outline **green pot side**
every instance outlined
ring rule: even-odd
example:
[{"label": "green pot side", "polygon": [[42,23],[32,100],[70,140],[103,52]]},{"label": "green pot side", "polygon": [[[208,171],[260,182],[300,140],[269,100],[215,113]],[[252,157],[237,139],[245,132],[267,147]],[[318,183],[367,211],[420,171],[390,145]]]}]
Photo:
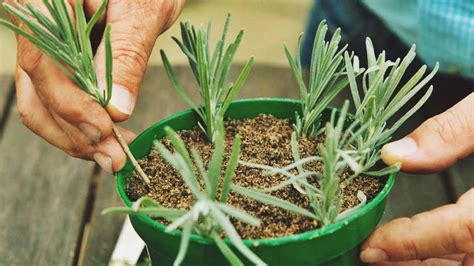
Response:
[{"label": "green pot side", "polygon": [[[394,183],[395,173],[386,178],[387,182],[382,191],[370,202],[355,214],[341,221],[323,228],[291,236],[271,239],[251,240],[244,241],[261,259],[270,265],[361,265],[359,258],[360,243],[375,229],[384,212],[387,196]],[[142,239],[146,242],[152,261],[154,265],[171,265],[178,252],[181,232],[177,231],[169,233],[164,232],[166,226],[144,215],[131,215],[130,218],[133,226]],[[276,117],[292,121],[296,112],[301,112],[301,103],[297,100],[274,98],[261,98],[257,99],[246,99],[233,102],[226,113],[226,118],[237,119],[253,118],[261,114],[271,114]],[[199,118],[193,111],[187,110],[169,117],[153,125],[138,136],[130,146],[132,153],[138,158],[142,158],[149,154],[154,139],[159,139],[165,136],[164,129],[167,125],[175,130],[192,129],[197,125]],[[226,260],[212,240],[195,235],[192,235],[189,247],[184,265],[227,265]],[[117,189],[122,199],[127,206],[131,206],[132,203],[126,194],[126,179],[130,177],[133,171],[132,165],[128,161],[126,166],[117,175]],[[327,121],[331,112],[332,108],[328,108],[323,114],[322,121]],[[246,265],[251,264],[242,257]]]}]

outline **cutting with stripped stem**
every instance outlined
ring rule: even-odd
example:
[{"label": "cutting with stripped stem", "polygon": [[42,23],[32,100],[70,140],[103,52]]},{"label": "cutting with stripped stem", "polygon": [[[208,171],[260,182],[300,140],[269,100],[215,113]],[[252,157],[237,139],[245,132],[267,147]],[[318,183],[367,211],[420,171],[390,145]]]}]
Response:
[{"label": "cutting with stripped stem", "polygon": [[[348,85],[349,81],[345,71],[344,57],[343,54],[346,51],[347,45],[339,48],[341,33],[340,27],[335,31],[329,41],[325,40],[328,27],[325,20],[322,20],[317,29],[313,44],[308,86],[306,86],[302,69],[299,51],[300,46],[295,57],[293,57],[285,45],[285,51],[290,67],[297,82],[302,103],[302,115],[296,114],[296,121],[294,127],[298,138],[305,137],[313,137],[320,133],[321,119],[321,114],[332,100]],[[358,58],[354,56],[354,71],[356,75],[360,74],[363,70],[358,68]],[[301,45],[301,35],[299,42]]]},{"label": "cutting with stripped stem", "polygon": [[[385,59],[385,52],[380,53],[376,58],[373,45],[370,38],[366,38],[366,44],[368,67],[361,80],[362,88],[359,87],[356,78],[357,74],[355,72],[348,53],[344,55],[350,87],[356,110],[355,115],[355,119],[362,125],[368,125],[363,132],[357,139],[356,148],[365,151],[365,158],[362,164],[364,173],[373,176],[382,176],[399,170],[400,166],[398,163],[376,171],[371,170],[381,158],[380,150],[382,146],[390,140],[395,131],[421,107],[427,101],[434,87],[430,86],[419,100],[407,110],[403,109],[407,104],[433,77],[438,69],[438,62],[432,71],[427,76],[422,78],[426,71],[426,65],[423,66],[401,86],[400,84],[404,75],[408,68],[415,58],[415,45],[413,45],[407,54],[402,60],[398,59],[394,62]],[[403,110],[404,114],[389,126],[389,121],[399,110]]]},{"label": "cutting with stripped stem", "polygon": [[[49,17],[29,2],[23,6],[18,3],[14,6],[3,2],[4,9],[29,29],[31,33],[22,28],[15,25],[8,21],[0,19],[0,24],[22,36],[38,48],[55,63],[57,67],[104,108],[108,105],[112,95],[112,53],[110,37],[110,28],[108,24],[104,30],[106,57],[106,89],[99,88],[93,60],[94,56],[90,38],[93,27],[104,12],[109,0],[104,1],[89,21],[87,20],[80,0],[74,0],[74,20],[68,10],[64,0],[42,0],[48,11]],[[117,127],[113,124],[113,131],[118,141],[139,175],[147,183],[151,182],[138,164]]]},{"label": "cutting with stripped stem", "polygon": [[228,15],[225,24],[223,32],[213,52],[210,52],[210,39],[211,23],[208,24],[207,30],[189,25],[189,23],[181,23],[181,34],[182,40],[172,37],[176,42],[188,59],[192,71],[197,81],[199,87],[199,91],[203,102],[202,106],[193,102],[178,82],[175,72],[171,66],[165,52],[160,50],[165,69],[170,80],[176,90],[186,103],[190,105],[199,116],[201,120],[200,127],[206,133],[207,137],[210,141],[214,141],[217,124],[222,122],[218,119],[222,119],[231,102],[236,96],[245,82],[251,70],[253,63],[253,57],[251,57],[244,67],[234,83],[227,83],[226,81],[229,74],[233,58],[241,41],[244,31],[240,31],[234,41],[225,49],[225,43],[228,29],[230,22],[230,15]]},{"label": "cutting with stripped stem", "polygon": [[[260,220],[226,203],[231,185],[232,177],[237,166],[240,149],[240,140],[238,136],[234,139],[229,161],[223,177],[221,178],[224,150],[224,130],[221,122],[215,133],[214,152],[206,169],[202,159],[197,151],[193,149],[189,152],[181,138],[170,128],[165,129],[168,138],[173,145],[174,153],[158,142],[154,143],[162,157],[170,163],[181,176],[187,187],[192,191],[195,202],[189,211],[164,208],[156,203],[139,207],[138,203],[131,207],[123,207],[108,209],[105,213],[112,212],[142,213],[157,217],[163,217],[171,222],[165,230],[169,232],[178,228],[182,228],[181,244],[174,265],[180,265],[185,258],[190,239],[192,233],[212,238],[222,253],[228,260],[231,265],[244,265],[240,259],[224,241],[221,237],[222,231],[237,250],[254,264],[259,265],[267,265],[246,246],[230,221],[228,215],[254,226],[260,226]],[[138,202],[148,202],[150,199],[143,199]],[[201,190],[200,182],[205,187]],[[220,193],[217,192],[220,185]]]},{"label": "cutting with stripped stem", "polygon": [[[311,215],[305,216],[315,219],[324,226],[331,224],[345,217],[365,204],[366,200],[365,196],[361,191],[357,195],[361,202],[358,206],[341,213],[342,199],[341,185],[360,175],[362,168],[359,162],[363,158],[363,154],[354,148],[355,139],[363,132],[365,125],[359,125],[358,121],[350,122],[348,115],[349,102],[347,100],[339,113],[333,110],[331,116],[330,121],[326,123],[324,130],[324,142],[317,147],[321,156],[312,156],[301,159],[298,149],[298,142],[295,131],[292,135],[291,145],[293,157],[295,162],[285,167],[280,168],[246,162],[240,162],[244,165],[264,170],[264,174],[281,174],[287,176],[287,180],[273,187],[260,191],[266,193],[282,189],[287,186],[292,185],[301,193],[306,196],[311,204],[312,210]],[[323,171],[308,171],[303,166],[311,162],[320,162],[323,166]],[[350,170],[352,174],[341,181],[343,174]],[[315,179],[317,186],[313,184],[309,178]]]}]

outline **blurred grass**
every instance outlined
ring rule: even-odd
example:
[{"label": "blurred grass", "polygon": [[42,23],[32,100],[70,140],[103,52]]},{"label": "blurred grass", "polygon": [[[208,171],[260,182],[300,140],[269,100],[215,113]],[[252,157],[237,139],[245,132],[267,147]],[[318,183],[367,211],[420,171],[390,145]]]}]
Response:
[{"label": "blurred grass", "polygon": [[[244,62],[253,54],[257,63],[280,65],[286,65],[286,60],[283,51],[283,44],[287,43],[292,50],[296,49],[296,44],[299,33],[303,31],[307,16],[312,0],[192,0],[188,0],[185,8],[178,21],[188,21],[194,24],[201,24],[206,25],[209,20],[213,22],[213,36],[216,40],[222,29],[226,14],[230,12],[232,16],[232,24],[228,36],[234,36],[240,29],[244,29],[245,35],[239,50],[235,58],[235,62]],[[184,63],[186,60],[170,37],[179,35],[179,26],[176,22],[170,29],[159,37],[149,63],[152,65],[161,64],[161,59],[159,55],[159,49],[165,49],[169,55],[172,64]],[[0,27],[0,74],[10,74],[14,73],[16,57],[16,45],[14,35],[5,28]],[[0,7],[0,17],[5,18],[5,11]]]}]

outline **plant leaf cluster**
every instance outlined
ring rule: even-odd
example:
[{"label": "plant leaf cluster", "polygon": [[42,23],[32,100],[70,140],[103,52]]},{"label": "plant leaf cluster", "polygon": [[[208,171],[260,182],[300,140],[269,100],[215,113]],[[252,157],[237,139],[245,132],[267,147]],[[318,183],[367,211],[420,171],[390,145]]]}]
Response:
[{"label": "plant leaf cluster", "polygon": [[[352,174],[345,178],[344,182],[348,182],[359,175],[363,167],[358,163],[363,157],[359,150],[353,149],[353,144],[358,136],[363,132],[363,127],[353,133],[353,129],[358,127],[358,122],[354,121],[347,126],[349,101],[346,101],[339,113],[335,110],[332,111],[330,121],[326,123],[324,130],[325,137],[324,142],[319,145],[318,149],[321,156],[312,156],[301,159],[298,149],[298,141],[296,136],[296,132],[293,132],[291,142],[292,152],[295,162],[287,166],[280,168],[240,161],[243,165],[264,170],[264,174],[282,174],[289,179],[271,188],[266,189],[260,192],[267,193],[279,190],[291,184],[302,194],[307,196],[313,210],[310,215],[306,215],[299,210],[291,209],[287,209],[314,219],[324,226],[334,223],[339,218],[342,202],[342,197],[340,189],[341,177],[346,171],[351,170]],[[311,162],[320,162],[323,166],[323,171],[309,171],[304,169],[304,165]],[[314,177],[317,185],[313,185],[307,178]],[[366,202],[361,200],[362,203],[357,208],[363,206]],[[359,198],[363,199],[364,197],[361,191],[362,195]]]},{"label": "plant leaf cluster", "polygon": [[[380,160],[380,148],[390,140],[395,131],[409,119],[429,98],[434,86],[429,87],[419,100],[414,98],[433,77],[438,69],[438,62],[431,72],[423,79],[427,66],[423,66],[401,86],[406,71],[415,58],[415,45],[413,45],[407,54],[402,60],[398,59],[394,62],[385,59],[385,52],[380,53],[377,58],[370,38],[366,38],[366,44],[368,67],[361,80],[362,89],[358,84],[354,70],[348,52],[344,54],[351,92],[356,110],[354,117],[364,129],[363,133],[355,140],[357,149],[367,151],[363,163],[363,173],[374,176],[382,176],[399,170],[400,165],[396,164],[377,171],[370,171]],[[401,111],[405,113],[391,125],[388,121]],[[410,100],[417,100],[412,106],[408,106]],[[409,108],[404,111],[404,107]]]},{"label": "plant leaf cluster", "polygon": [[[106,89],[100,89],[94,66],[94,55],[90,39],[92,31],[99,18],[104,14],[109,0],[104,0],[94,15],[87,21],[82,4],[80,0],[74,0],[74,15],[68,11],[66,2],[62,0],[43,0],[42,2],[48,11],[47,15],[28,1],[24,6],[17,3],[13,6],[7,3],[3,3],[3,7],[18,21],[27,26],[30,32],[8,21],[0,19],[0,24],[19,34],[35,46],[44,54],[50,58],[54,64],[84,91],[88,94],[103,107],[107,106],[111,99],[113,82],[112,77],[112,50],[110,32],[110,25],[106,25],[104,33],[105,55],[105,67]],[[151,182],[134,157],[116,125],[112,125],[113,131],[119,143],[140,177],[147,183]]]},{"label": "plant leaf cluster", "polygon": [[[298,138],[305,137],[313,137],[317,135],[321,125],[320,121],[322,113],[331,101],[347,86],[349,81],[345,71],[344,57],[343,55],[348,45],[339,48],[341,37],[341,32],[340,27],[336,30],[329,41],[324,40],[328,29],[327,23],[324,19],[318,26],[314,40],[312,51],[312,56],[310,65],[308,87],[304,79],[304,72],[301,65],[300,55],[301,35],[299,41],[299,47],[295,57],[292,56],[286,45],[285,51],[290,67],[297,82],[302,103],[302,116],[296,113],[296,122],[294,126]],[[363,69],[358,69],[358,64],[357,57],[355,57],[354,66],[354,70],[356,74],[361,73]]]},{"label": "plant leaf cluster", "polygon": [[[229,215],[252,226],[260,226],[260,220],[226,203],[232,184],[232,177],[238,164],[238,157],[240,150],[240,139],[238,135],[234,140],[231,153],[227,167],[221,179],[224,150],[224,133],[223,124],[219,123],[215,135],[214,152],[206,168],[201,157],[195,149],[188,150],[180,137],[169,127],[165,129],[167,136],[174,148],[174,153],[157,141],[155,146],[163,158],[169,162],[181,176],[186,185],[192,192],[195,202],[189,211],[170,209],[161,207],[156,203],[152,206],[137,207],[137,202],[131,207],[114,208],[106,211],[106,213],[112,212],[139,213],[165,218],[171,222],[166,229],[167,233],[181,227],[182,231],[180,248],[174,264],[179,266],[185,258],[191,234],[193,233],[214,239],[219,249],[232,265],[243,265],[242,261],[224,241],[221,237],[221,231],[225,234],[235,248],[254,264],[259,265],[266,265],[263,261],[254,254],[244,243],[229,219]],[[139,202],[148,202],[148,199],[142,198]],[[217,190],[221,184],[220,196]],[[201,190],[200,181],[204,184]]]},{"label": "plant leaf cluster", "polygon": [[[325,41],[327,26],[323,21],[317,31],[313,50],[308,89],[304,83],[299,55],[295,58],[285,49],[291,67],[298,83],[303,104],[303,116],[297,116],[291,143],[292,152],[295,162],[285,167],[275,167],[238,161],[240,138],[234,139],[231,157],[221,180],[224,141],[223,114],[249,73],[252,59],[244,68],[235,86],[227,86],[228,90],[222,91],[232,57],[240,41],[241,33],[225,52],[223,48],[229,21],[228,17],[224,31],[212,56],[209,52],[209,31],[198,30],[186,23],[182,25],[182,42],[175,39],[188,58],[193,72],[199,84],[204,106],[200,107],[191,102],[178,82],[165,54],[161,52],[166,70],[177,91],[193,108],[205,124],[207,136],[214,142],[215,149],[206,168],[199,154],[194,150],[188,151],[183,142],[175,132],[168,128],[167,134],[174,147],[174,153],[159,143],[155,145],[162,155],[180,174],[195,198],[195,203],[189,211],[162,208],[157,202],[150,206],[146,198],[140,201],[143,207],[120,208],[115,210],[130,213],[140,213],[167,218],[171,223],[166,230],[182,229],[181,245],[175,264],[182,262],[186,254],[190,236],[193,233],[212,238],[232,265],[242,265],[239,258],[220,236],[223,231],[236,249],[254,264],[264,264],[242,241],[229,219],[229,215],[251,225],[259,226],[260,220],[225,203],[230,190],[263,203],[275,206],[316,220],[326,226],[351,215],[366,204],[367,198],[360,190],[357,195],[360,204],[342,212],[342,194],[341,187],[363,173],[375,176],[384,175],[399,170],[400,165],[396,164],[377,171],[371,171],[380,158],[380,148],[405,121],[423,105],[432,92],[431,86],[420,100],[399,120],[389,127],[388,120],[414,97],[433,76],[437,68],[422,80],[426,67],[424,66],[398,90],[404,74],[415,56],[413,47],[403,60],[387,61],[383,52],[376,59],[371,40],[367,39],[368,69],[359,68],[357,56],[351,55],[343,48],[339,50],[340,32],[336,31],[329,42]],[[268,189],[242,187],[232,183],[232,175],[238,164],[263,170],[263,174],[283,174],[289,179]],[[354,116],[349,115],[349,101],[345,101],[340,111],[333,110],[327,123],[321,128],[321,113],[340,91],[349,84],[356,112]],[[290,185],[308,198],[311,204],[310,211],[269,194]],[[298,149],[298,139],[302,137],[312,137],[320,133],[324,133],[324,142],[317,147],[320,155],[301,158]],[[305,164],[315,161],[323,165],[323,171],[309,171],[304,168]],[[362,89],[359,90],[357,77],[362,74]],[[218,103],[222,95],[226,95],[223,103]],[[219,196],[218,189],[220,184],[221,191]]]},{"label": "plant leaf cluster", "polygon": [[243,31],[239,32],[234,41],[225,48],[225,44],[230,20],[230,13],[226,20],[223,32],[219,39],[213,52],[211,54],[211,40],[210,42],[211,23],[209,23],[207,29],[197,28],[187,23],[181,23],[181,41],[173,36],[173,39],[181,49],[188,59],[192,71],[197,81],[201,98],[203,103],[202,106],[194,103],[186,93],[183,88],[179,83],[175,72],[170,64],[168,58],[163,50],[160,51],[165,69],[172,84],[182,99],[192,107],[202,120],[203,124],[201,128],[206,134],[210,141],[214,141],[217,124],[221,122],[227,109],[242,87],[251,71],[253,64],[253,57],[250,58],[242,70],[234,83],[226,83],[230,71],[233,58],[243,37]]},{"label": "plant leaf cluster", "polygon": [[[263,192],[271,192],[291,185],[302,194],[306,195],[311,203],[315,219],[325,226],[349,215],[365,204],[366,198],[361,191],[357,195],[361,202],[358,206],[340,213],[342,204],[341,179],[344,173],[351,173],[342,183],[347,183],[362,173],[372,176],[384,176],[400,169],[399,163],[377,170],[372,170],[380,160],[380,150],[383,144],[387,143],[396,130],[424,104],[432,93],[432,85],[406,112],[402,117],[388,127],[389,119],[409,103],[434,75],[438,68],[438,63],[431,73],[423,78],[427,66],[422,67],[399,88],[405,73],[416,55],[414,45],[402,60],[398,59],[394,62],[385,59],[384,51],[377,58],[370,37],[366,41],[368,65],[367,69],[359,68],[357,56],[351,55],[344,48],[337,52],[340,36],[339,28],[328,43],[324,39],[328,27],[323,20],[317,29],[311,62],[309,90],[306,89],[299,59],[292,58],[286,47],[285,51],[298,84],[303,104],[303,117],[297,116],[291,143],[295,163],[279,168],[245,162],[240,162],[247,166],[265,170],[264,174],[283,174],[289,179]],[[330,120],[320,132],[316,132],[320,126],[321,112],[338,93],[349,84],[356,111],[355,116],[348,116],[349,101],[345,102],[339,113],[332,111]],[[301,159],[298,150],[298,137],[313,137],[321,132],[324,132],[324,142],[318,146],[319,156],[313,156]],[[323,164],[323,172],[306,171],[303,165],[313,161],[317,161]],[[330,84],[329,89],[335,93],[320,99],[326,84]],[[316,177],[318,186],[312,186],[308,181],[309,177]],[[362,90],[359,89],[356,77],[362,74]],[[321,109],[310,109],[312,101]],[[339,79],[342,74],[345,78]],[[332,65],[331,69],[326,64]]]},{"label": "plant leaf cluster", "polygon": [[43,3],[47,9],[49,17],[32,4],[27,2],[24,6],[18,3],[14,6],[4,2],[2,7],[16,19],[28,27],[31,33],[20,27],[15,25],[8,21],[0,19],[0,24],[12,30],[26,39],[38,48],[53,61],[58,68],[59,68],[82,89],[89,94],[104,107],[109,103],[112,95],[112,57],[110,37],[110,26],[107,25],[104,32],[105,39],[106,61],[106,90],[99,89],[93,60],[94,56],[90,40],[90,36],[93,28],[96,23],[105,10],[109,0],[103,1],[99,8],[89,21],[87,20],[80,0],[74,0],[74,17],[69,14],[65,1],[61,0],[43,0]]}]

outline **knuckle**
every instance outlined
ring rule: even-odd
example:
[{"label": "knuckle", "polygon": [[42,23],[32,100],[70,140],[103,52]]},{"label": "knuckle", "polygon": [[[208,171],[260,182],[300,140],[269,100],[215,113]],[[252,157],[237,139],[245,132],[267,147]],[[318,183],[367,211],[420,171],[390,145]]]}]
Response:
[{"label": "knuckle", "polygon": [[465,125],[459,117],[448,110],[442,115],[438,115],[431,118],[427,120],[427,124],[430,130],[436,134],[443,143],[450,145],[456,142],[457,135],[458,131],[463,129]]},{"label": "knuckle", "polygon": [[43,54],[35,47],[29,42],[26,39],[20,38],[18,42],[18,63],[23,70],[28,74],[30,75],[34,74],[36,69],[37,69],[40,64]]},{"label": "knuckle", "polygon": [[461,197],[456,203],[456,209],[458,212],[459,218],[457,219],[458,223],[453,224],[450,232],[453,238],[453,244],[456,249],[461,252],[472,253],[474,252],[474,206],[471,199],[469,198],[470,194],[474,192],[474,188],[472,188]]},{"label": "knuckle", "polygon": [[122,65],[128,68],[137,69],[143,74],[146,68],[148,61],[148,55],[146,51],[146,48],[142,42],[138,40],[134,40],[128,36],[123,36],[123,38],[119,38],[113,41],[114,46],[113,57],[114,62],[117,62]]},{"label": "knuckle", "polygon": [[[412,238],[411,237],[401,238],[400,248],[404,251],[404,256],[402,257],[413,259],[418,258],[419,254],[419,248],[416,241]],[[409,217],[411,218],[406,217],[397,219],[397,226],[401,228],[412,228],[413,222],[414,224],[414,219],[416,219],[416,215],[415,217]]]},{"label": "knuckle", "polygon": [[18,113],[22,124],[29,128],[31,127],[33,119],[33,113],[29,111],[29,109],[22,107],[24,106],[18,105]]},{"label": "knuckle", "polygon": [[64,150],[66,154],[72,157],[76,158],[85,159],[89,157],[83,152],[83,148],[80,145],[72,144]]},{"label": "knuckle", "polygon": [[54,99],[50,101],[50,108],[54,110],[57,114],[67,121],[71,121],[71,119],[78,119],[82,116],[82,111],[75,108],[71,105],[69,101],[54,100]]}]

